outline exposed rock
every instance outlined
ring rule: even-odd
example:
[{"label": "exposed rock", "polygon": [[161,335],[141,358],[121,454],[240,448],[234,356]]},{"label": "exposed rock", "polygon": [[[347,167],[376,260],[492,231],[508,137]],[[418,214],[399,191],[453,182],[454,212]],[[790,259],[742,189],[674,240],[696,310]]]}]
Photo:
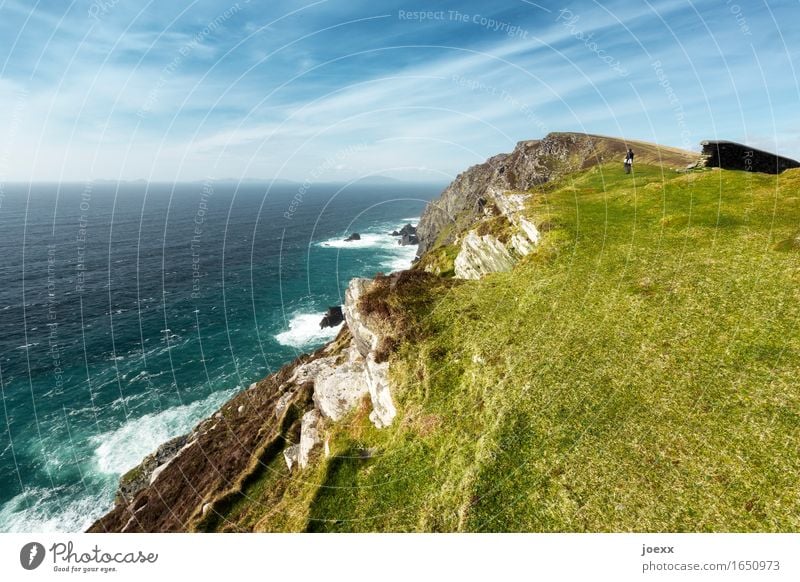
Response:
[{"label": "exposed rock", "polygon": [[507,271],[514,267],[515,261],[504,244],[492,235],[479,236],[475,231],[470,231],[462,241],[461,248],[455,260],[454,267],[456,276],[465,279],[478,279],[489,273]]},{"label": "exposed rock", "polygon": [[415,245],[419,244],[419,240],[417,234],[402,234],[399,243],[400,245],[405,246]]},{"label": "exposed rock", "polygon": [[375,354],[381,337],[377,330],[372,329],[358,309],[358,301],[368,290],[373,281],[366,279],[352,279],[345,294],[344,312],[348,327],[353,337],[353,344],[365,361],[365,376],[373,408],[370,419],[376,427],[381,428],[388,426],[397,414],[392,398],[391,391],[387,376],[388,368],[388,362],[376,363]]},{"label": "exposed rock", "polygon": [[293,398],[295,393],[292,391],[288,391],[281,396],[276,403],[274,413],[276,418],[280,418],[283,414],[292,398]]},{"label": "exposed rock", "polygon": [[417,228],[413,225],[409,223],[404,226],[399,230],[394,230],[391,235],[400,237],[399,244],[404,246],[417,245],[419,242],[417,235]]},{"label": "exposed rock", "polygon": [[169,465],[170,460],[154,469],[150,477],[148,485],[152,485],[156,480],[161,472]]},{"label": "exposed rock", "polygon": [[[489,187],[482,199],[486,210],[485,217],[476,218],[476,230],[471,230],[461,239],[461,247],[454,263],[455,277],[475,280],[488,273],[511,270],[518,258],[529,254],[540,240],[540,234],[535,225],[524,217],[525,202],[533,195],[523,192],[503,192]],[[480,232],[481,225],[489,224],[493,220],[497,223],[498,217],[504,217],[511,226],[510,232],[504,232],[503,240],[490,233],[484,234]]]},{"label": "exposed rock", "polygon": [[702,159],[706,167],[719,167],[723,169],[751,171],[774,174],[780,173],[788,169],[800,167],[800,162],[739,143],[728,141],[702,141]]},{"label": "exposed rock", "polygon": [[302,418],[299,448],[297,452],[297,462],[300,468],[305,468],[308,464],[310,454],[316,445],[322,443],[320,422],[321,420],[320,414],[316,409],[312,409],[304,414]]},{"label": "exposed rock", "polygon": [[496,205],[500,213],[512,218],[524,210],[525,203],[532,195],[528,193],[508,191],[502,191],[494,189],[490,189],[487,193],[490,197],[491,201]]},{"label": "exposed rock", "polygon": [[[325,355],[324,349],[320,349],[311,355],[304,355],[258,382],[258,390],[241,392],[223,406],[224,410],[235,411],[242,405],[245,411],[234,419],[217,421],[212,418],[200,421],[189,437],[180,437],[163,445],[123,478],[115,507],[91,526],[92,532],[155,532],[186,531],[202,514],[203,506],[230,489],[231,485],[251,471],[260,451],[269,446],[285,444],[288,437],[292,441],[301,430],[301,419],[293,421],[288,410],[304,411],[313,405],[311,383],[292,387],[289,379],[299,367]],[[286,394],[284,412],[276,417],[275,406]],[[343,328],[336,341],[350,342],[350,332]],[[163,466],[156,477],[152,478],[153,470]],[[282,450],[273,446],[274,454],[280,455]]]},{"label": "exposed rock", "polygon": [[343,307],[343,311],[347,325],[353,337],[356,347],[362,356],[366,358],[369,353],[378,344],[378,336],[369,328],[357,307],[360,299],[369,288],[372,283],[371,279],[359,278],[351,280],[345,293],[345,302]]},{"label": "exposed rock", "polygon": [[337,357],[333,356],[318,358],[311,360],[304,364],[298,366],[293,374],[289,379],[289,383],[300,385],[309,382],[313,382],[320,372],[335,366]]},{"label": "exposed rock", "polygon": [[388,362],[376,363],[373,351],[366,357],[366,376],[373,409],[369,416],[370,419],[377,428],[384,428],[390,425],[395,417],[397,412],[392,399],[391,392],[388,380]]},{"label": "exposed rock", "polygon": [[524,256],[530,253],[533,249],[533,245],[527,236],[519,234],[512,235],[510,243],[512,248],[516,251],[517,254]]},{"label": "exposed rock", "polygon": [[359,233],[354,232],[346,238],[343,240],[346,242],[358,241],[362,239]]},{"label": "exposed rock", "polygon": [[322,329],[330,327],[335,327],[341,324],[344,319],[341,306],[329,306],[327,311],[320,322],[320,328]]},{"label": "exposed rock", "polygon": [[299,456],[300,445],[297,444],[286,447],[283,452],[284,459],[286,463],[289,470],[291,471],[293,467],[297,464]]},{"label": "exposed rock", "polygon": [[521,229],[525,234],[528,240],[533,244],[537,244],[539,241],[541,236],[539,231],[535,225],[523,217],[518,217],[517,223]]},{"label": "exposed rock", "polygon": [[349,351],[349,358],[343,363],[320,371],[314,382],[314,403],[324,417],[334,421],[338,421],[354,408],[358,403],[369,391],[365,375],[365,360],[353,345]]}]

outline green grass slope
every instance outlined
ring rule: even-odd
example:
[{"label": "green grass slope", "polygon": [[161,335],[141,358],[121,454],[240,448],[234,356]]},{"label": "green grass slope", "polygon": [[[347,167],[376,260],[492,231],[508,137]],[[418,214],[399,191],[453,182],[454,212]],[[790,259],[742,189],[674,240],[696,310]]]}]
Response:
[{"label": "green grass slope", "polygon": [[[369,424],[367,403],[332,430],[330,458],[319,457],[306,471],[290,475],[279,458],[264,468],[226,513],[200,524],[200,529],[238,531],[797,531],[800,527],[800,244],[800,170],[773,176],[723,171],[702,171],[684,174],[639,164],[631,177],[616,162],[575,174],[541,189],[526,212],[545,232],[543,243],[511,272],[492,275],[481,280],[433,286],[427,302],[414,295],[415,340],[402,342],[390,360],[399,415],[390,429],[376,430]],[[444,248],[437,256],[444,274],[454,253]]]}]

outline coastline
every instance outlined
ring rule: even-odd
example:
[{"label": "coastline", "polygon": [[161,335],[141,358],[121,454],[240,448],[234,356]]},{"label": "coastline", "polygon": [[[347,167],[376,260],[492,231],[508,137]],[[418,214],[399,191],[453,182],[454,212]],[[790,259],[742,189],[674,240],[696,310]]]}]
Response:
[{"label": "coastline", "polygon": [[[298,381],[298,372],[303,375],[303,369],[314,368],[317,362],[334,360],[332,370],[340,366],[342,358],[356,342],[346,320],[339,325],[335,336],[313,351],[303,353],[265,377],[250,384],[247,388],[236,393],[210,415],[198,421],[190,432],[172,438],[161,444],[138,464],[120,477],[113,506],[88,528],[87,532],[122,531],[136,531],[137,516],[144,518],[147,503],[131,505],[139,493],[157,483],[162,474],[168,477],[170,467],[191,457],[211,458],[209,451],[243,449],[226,462],[227,472],[243,473],[242,481],[282,450],[289,470],[300,460],[285,451],[285,442],[289,442],[293,433],[302,442],[303,410],[315,405],[314,378],[307,375]],[[199,516],[196,511],[184,517],[195,522],[200,520],[211,510],[213,503],[222,503],[239,490],[239,484],[227,485],[219,498],[203,504]],[[150,507],[148,513],[159,512],[170,515],[187,513],[187,500],[174,499],[167,505],[162,497],[163,508]],[[372,281],[358,277],[350,280],[343,310],[350,315],[349,322],[354,325],[356,299],[349,298],[354,283]],[[220,489],[220,482],[202,478],[191,487],[196,495]],[[377,406],[382,408],[383,422],[390,423],[395,413],[385,411],[386,406],[393,410],[388,388],[375,399],[384,401]],[[414,260],[406,260],[400,269],[390,272],[388,276],[395,276],[414,266]],[[210,474],[204,469],[196,473],[189,469],[178,468],[180,476]],[[123,525],[116,518],[119,510],[128,508],[128,515]],[[350,407],[354,406],[368,389],[351,395]],[[386,377],[388,363],[377,364],[377,374]],[[402,246],[409,249],[407,256],[416,255],[419,244]],[[374,358],[371,372],[362,371],[365,377],[376,376]],[[309,449],[303,453],[302,468],[308,464]],[[377,349],[377,336],[367,340],[374,343],[370,349]],[[361,326],[361,334],[371,334],[365,326]],[[281,334],[291,337],[291,327]],[[321,242],[321,246],[336,246]],[[315,441],[310,448],[321,443]]]}]

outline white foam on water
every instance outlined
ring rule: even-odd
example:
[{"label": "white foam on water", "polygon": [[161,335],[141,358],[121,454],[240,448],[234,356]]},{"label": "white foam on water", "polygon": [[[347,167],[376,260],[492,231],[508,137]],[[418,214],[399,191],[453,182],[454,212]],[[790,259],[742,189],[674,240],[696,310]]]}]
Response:
[{"label": "white foam on water", "polygon": [[[361,240],[345,242],[344,237],[338,238],[333,238],[317,243],[320,247],[340,249],[374,249],[379,252],[378,258],[380,268],[387,272],[393,272],[410,268],[417,253],[417,245],[399,245],[399,237],[388,234],[393,230],[398,230],[408,223],[417,224],[419,217],[404,218],[402,225],[391,226],[389,223],[380,225],[381,232],[377,233],[372,232],[360,233]],[[301,347],[310,341],[299,345],[295,343],[286,343],[278,339],[282,343],[296,347]]]},{"label": "white foam on water", "polygon": [[397,248],[392,250],[394,255],[381,262],[381,266],[390,272],[398,271],[408,269],[412,266],[413,260],[416,256],[418,248],[417,245],[410,245],[404,246],[396,244]]},{"label": "white foam on water", "polygon": [[346,236],[338,238],[332,238],[318,243],[318,246],[328,248],[350,249],[381,248],[385,248],[392,244],[396,244],[396,240],[392,237],[387,235],[374,233],[362,233],[359,240],[349,241],[345,241]]},{"label": "white foam on water", "polygon": [[140,380],[146,380],[149,376],[149,375],[147,371],[141,371],[141,372],[129,380],[129,384]]},{"label": "white foam on water", "polygon": [[97,445],[93,457],[93,463],[99,473],[121,475],[137,465],[143,458],[157,449],[159,445],[175,437],[190,431],[199,420],[209,415],[237,391],[233,389],[214,393],[203,400],[170,408],[157,413],[147,414],[135,419],[130,420],[117,429],[91,438],[92,442]]},{"label": "white foam on water", "polygon": [[297,313],[292,316],[289,322],[289,329],[275,335],[275,338],[280,344],[296,348],[303,348],[315,344],[320,344],[333,339],[338,333],[342,325],[321,329],[319,324],[326,313],[321,312],[319,313]]},{"label": "white foam on water", "polygon": [[89,495],[64,503],[65,493],[62,488],[48,489],[50,488],[32,487],[17,495],[0,507],[0,532],[15,533],[30,533],[83,532],[108,509],[113,492],[104,491],[94,495]]}]

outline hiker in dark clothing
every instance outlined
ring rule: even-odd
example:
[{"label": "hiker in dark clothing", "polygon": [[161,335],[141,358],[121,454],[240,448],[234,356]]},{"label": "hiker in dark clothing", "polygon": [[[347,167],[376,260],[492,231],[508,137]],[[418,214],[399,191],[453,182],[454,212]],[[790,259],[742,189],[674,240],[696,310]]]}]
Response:
[{"label": "hiker in dark clothing", "polygon": [[634,157],[634,153],[630,147],[627,152],[624,164],[625,173],[630,174],[632,167]]}]

